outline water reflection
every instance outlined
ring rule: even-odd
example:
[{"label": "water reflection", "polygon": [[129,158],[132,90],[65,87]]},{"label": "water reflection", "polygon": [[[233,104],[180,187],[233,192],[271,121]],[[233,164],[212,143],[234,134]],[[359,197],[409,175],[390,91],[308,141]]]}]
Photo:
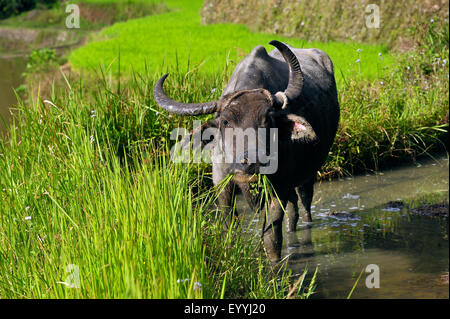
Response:
[{"label": "water reflection", "polygon": [[[380,270],[380,288],[368,289],[364,282],[368,274],[363,273],[351,298],[449,298],[449,291],[441,276],[449,271],[449,246],[448,237],[449,229],[448,218],[433,218],[411,214],[406,208],[396,204],[399,200],[437,191],[448,191],[448,159],[439,159],[438,161],[428,160],[416,165],[405,167],[375,175],[370,175],[323,183],[317,186],[313,204],[313,228],[299,227],[297,233],[285,233],[283,256],[289,256],[288,264],[294,274],[302,274],[306,266],[311,274],[318,265],[317,292],[313,297],[318,298],[346,298],[361,272],[368,264],[377,264]],[[389,205],[385,204],[394,201]]]},{"label": "water reflection", "polygon": [[381,289],[369,289],[365,287],[364,274],[353,295],[356,298],[424,298],[433,297],[448,298],[448,286],[441,282],[440,277],[443,273],[448,272],[448,219],[437,218],[409,215],[406,210],[402,210],[400,214],[393,212],[384,212],[380,209],[373,209],[359,213],[362,219],[356,222],[350,221],[340,221],[320,220],[312,230],[301,230],[299,236],[305,234],[307,243],[296,247],[286,247],[286,253],[293,254],[294,258],[289,259],[289,265],[294,272],[301,273],[305,267],[312,269],[319,266],[319,285],[317,297],[334,298],[341,298],[347,296],[361,271],[369,264],[377,264],[381,271]]},{"label": "water reflection", "polygon": [[17,57],[13,58],[0,58],[0,133],[3,133],[5,129],[5,126],[2,119],[7,123],[10,118],[10,108],[17,103],[16,96],[14,90],[16,88],[22,83],[23,79],[21,76],[25,69],[25,59],[22,57]]}]

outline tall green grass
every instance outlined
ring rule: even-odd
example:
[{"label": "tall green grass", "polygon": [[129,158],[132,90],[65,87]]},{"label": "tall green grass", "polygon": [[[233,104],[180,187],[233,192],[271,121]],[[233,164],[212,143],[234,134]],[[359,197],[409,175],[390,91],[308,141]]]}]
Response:
[{"label": "tall green grass", "polygon": [[[103,132],[96,132],[93,124],[80,122],[82,108],[76,111],[75,106],[37,102],[19,110],[18,129],[12,129],[8,142],[1,142],[1,183],[2,188],[0,232],[1,273],[0,296],[17,298],[178,298],[203,297],[203,290],[193,290],[194,281],[207,287],[206,267],[201,232],[201,217],[202,204],[194,201],[190,189],[191,178],[186,167],[175,166],[163,161],[154,163],[135,156],[135,163],[120,163],[114,152],[100,146],[97,139]],[[69,289],[63,283],[69,275],[65,270],[69,264],[76,264],[80,271],[81,289]],[[37,124],[25,127],[24,121],[34,117]],[[181,285],[176,280],[190,278],[190,285]],[[138,153],[143,158],[145,153]]]},{"label": "tall green grass", "polygon": [[[215,194],[206,191],[211,184],[209,169],[206,165],[176,165],[168,161],[169,134],[173,127],[190,128],[192,119],[169,114],[158,108],[151,92],[160,71],[167,69],[171,74],[166,84],[168,94],[178,100],[189,102],[217,99],[223,86],[228,81],[233,61],[230,55],[204,73],[198,63],[199,53],[177,53],[171,62],[169,52],[163,66],[139,58],[140,46],[123,41],[121,28],[138,23],[132,21],[116,25],[116,38],[104,41],[105,49],[90,47],[97,63],[104,54],[103,69],[72,78],[61,76],[58,85],[43,85],[42,74],[28,75],[29,89],[42,82],[44,92],[19,103],[15,119],[6,138],[0,142],[0,298],[116,298],[129,297],[156,298],[285,297],[291,292],[286,273],[278,280],[259,250],[258,239],[245,237],[245,229],[228,233],[224,239],[220,219],[213,218],[215,212],[210,203]],[[423,51],[395,58],[391,66],[384,68],[387,54],[375,51],[377,79],[368,81],[366,69],[375,68],[361,55],[370,47],[351,48],[352,63],[348,72],[336,70],[340,75],[339,98],[341,106],[341,122],[336,141],[322,172],[324,176],[377,168],[382,164],[444,148],[448,133],[448,60],[448,33],[431,25],[424,34]],[[173,20],[173,34],[179,33],[177,15],[188,14],[198,20],[198,14],[183,1],[169,1],[174,12],[152,18],[168,27]],[[70,282],[69,265],[76,265],[80,272],[80,288],[68,288],[65,283]],[[196,31],[205,27],[186,21],[185,25],[192,28],[193,38],[203,39]],[[131,38],[145,47],[146,32],[142,38]],[[89,51],[80,48],[72,57],[81,52],[87,57]],[[147,45],[162,54],[154,42]]]},{"label": "tall green grass", "polygon": [[449,40],[448,21],[430,21],[425,24],[414,27],[417,49],[395,57],[395,62],[390,67],[383,69],[383,76],[374,81],[361,80],[357,75],[345,79],[344,84],[339,89],[339,98],[341,109],[341,120],[336,139],[323,170],[329,173],[352,174],[367,170],[376,170],[400,162],[413,161],[420,156],[432,156],[437,152],[448,152],[449,94]]},{"label": "tall green grass", "polygon": [[[208,190],[204,170],[190,164],[173,164],[168,157],[168,142],[162,142],[156,135],[144,140],[143,129],[150,119],[158,118],[142,97],[153,84],[136,77],[130,88],[126,83],[121,86],[105,77],[96,91],[82,81],[67,81],[64,89],[54,87],[51,96],[44,100],[37,99],[20,102],[6,139],[0,139],[0,298],[224,298],[233,297],[256,298],[284,298],[289,290],[289,273],[272,270],[260,248],[258,236],[249,236],[244,228],[232,227],[224,234],[220,218],[215,218],[216,211],[212,203],[216,193],[214,189]],[[162,115],[159,123],[152,124],[163,129],[172,119]],[[299,286],[298,297],[310,295],[311,289]],[[122,134],[127,134],[127,145],[120,139]],[[69,287],[77,283],[79,277],[79,288]]]}]

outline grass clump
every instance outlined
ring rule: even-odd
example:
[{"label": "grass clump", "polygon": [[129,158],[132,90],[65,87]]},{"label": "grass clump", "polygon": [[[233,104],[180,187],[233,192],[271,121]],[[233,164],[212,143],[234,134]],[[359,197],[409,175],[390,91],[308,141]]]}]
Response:
[{"label": "grass clump", "polygon": [[[94,119],[83,122],[82,110],[77,110],[80,104],[70,100],[19,105],[17,126],[13,125],[7,142],[2,141],[0,147],[2,172],[0,182],[2,188],[0,229],[3,236],[0,242],[2,280],[0,290],[1,298],[172,298],[201,297],[204,293],[176,283],[178,278],[186,278],[206,284],[202,237],[199,232],[201,221],[189,188],[190,179],[189,170],[162,162],[156,163],[141,161],[134,163],[120,162],[114,153],[114,145],[100,145],[98,139],[103,134],[95,131]],[[66,282],[69,275],[66,271],[67,265],[76,265],[80,272],[80,289],[69,289],[61,282]],[[135,160],[147,155],[143,152],[136,155]],[[25,125],[32,117],[35,124]]]},{"label": "grass clump", "polygon": [[[449,72],[448,59],[449,52],[448,39],[448,22],[439,20],[429,22],[416,31],[417,50],[396,57],[396,62],[391,66],[383,69],[384,75],[374,81],[368,81],[353,77],[346,79],[345,84],[339,88],[339,98],[341,109],[341,120],[337,136],[324,170],[329,173],[352,174],[367,170],[376,170],[399,162],[414,161],[418,156],[431,155],[437,152],[447,151],[448,139]],[[384,56],[380,55],[380,61]]]}]

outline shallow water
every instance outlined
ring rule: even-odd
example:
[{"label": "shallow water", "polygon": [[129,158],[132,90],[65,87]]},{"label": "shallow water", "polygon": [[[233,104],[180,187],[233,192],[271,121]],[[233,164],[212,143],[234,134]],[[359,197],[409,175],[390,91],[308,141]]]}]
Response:
[{"label": "shallow water", "polygon": [[21,74],[24,72],[26,63],[24,57],[16,57],[14,58],[0,58],[0,133],[3,133],[5,130],[5,126],[2,120],[3,119],[7,124],[10,118],[10,108],[17,104],[17,100],[14,91],[23,81]]},{"label": "shallow water", "polygon": [[[312,210],[313,220],[312,229],[307,229],[300,224],[296,234],[284,234],[283,257],[290,256],[288,265],[294,274],[302,274],[306,266],[310,277],[318,266],[317,288],[313,298],[346,298],[363,270],[362,275],[351,297],[356,298],[449,298],[449,287],[441,277],[449,272],[448,218],[425,217],[412,214],[405,208],[388,208],[387,202],[414,198],[431,192],[442,191],[448,192],[449,166],[447,159],[441,158],[437,160],[423,160],[416,164],[378,173],[316,184]],[[375,264],[379,269],[379,288],[366,288],[366,280],[372,272],[365,272],[366,265]],[[331,211],[341,213],[345,216],[328,216]],[[241,197],[239,206],[244,207]],[[260,231],[258,226],[255,231]]]}]

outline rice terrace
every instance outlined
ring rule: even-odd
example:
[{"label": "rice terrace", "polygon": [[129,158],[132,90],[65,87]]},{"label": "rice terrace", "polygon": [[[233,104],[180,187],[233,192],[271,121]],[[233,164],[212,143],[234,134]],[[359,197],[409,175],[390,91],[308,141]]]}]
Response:
[{"label": "rice terrace", "polygon": [[[417,1],[219,0],[0,0],[0,295],[0,299],[194,299],[183,304],[184,313],[215,316],[220,307],[195,304],[196,299],[449,299],[449,158],[448,154],[449,90],[449,2],[444,0]],[[228,314],[263,314],[270,305],[228,304]]]}]

